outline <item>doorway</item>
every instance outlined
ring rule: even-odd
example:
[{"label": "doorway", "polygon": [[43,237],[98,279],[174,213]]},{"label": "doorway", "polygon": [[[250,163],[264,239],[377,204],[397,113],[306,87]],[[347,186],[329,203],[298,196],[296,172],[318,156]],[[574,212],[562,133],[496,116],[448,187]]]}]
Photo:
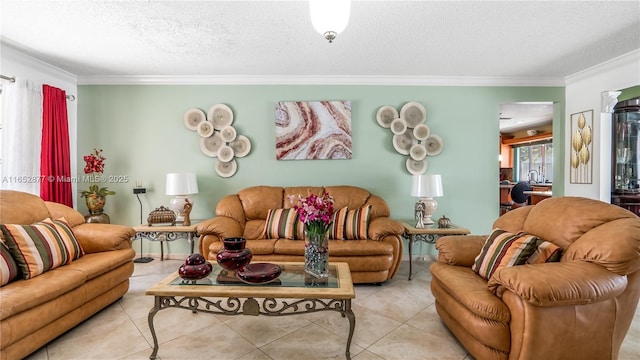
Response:
[{"label": "doorway", "polygon": [[[512,187],[519,182],[529,182],[533,190],[545,193],[552,191],[553,175],[553,113],[554,107],[553,102],[516,102],[499,104],[499,140],[499,169],[500,215],[511,209],[515,203],[510,195]],[[527,198],[527,203],[537,202],[542,199],[532,196]]]}]

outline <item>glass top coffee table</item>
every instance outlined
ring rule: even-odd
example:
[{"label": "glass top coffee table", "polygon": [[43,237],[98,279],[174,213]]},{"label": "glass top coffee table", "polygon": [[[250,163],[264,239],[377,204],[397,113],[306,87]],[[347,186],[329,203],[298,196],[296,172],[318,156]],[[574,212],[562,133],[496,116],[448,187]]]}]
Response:
[{"label": "glass top coffee table", "polygon": [[213,263],[213,272],[206,278],[194,281],[183,280],[176,272],[149,288],[145,294],[155,296],[154,306],[150,311],[148,317],[149,327],[153,338],[154,346],[150,359],[155,359],[159,348],[153,321],[155,314],[162,309],[173,308],[180,308],[198,312],[229,315],[250,315],[281,316],[322,311],[337,311],[349,320],[349,333],[346,346],[345,358],[350,359],[350,347],[355,326],[355,316],[351,307],[351,301],[355,296],[350,270],[347,263],[329,263],[329,278],[317,278],[304,272],[304,263],[277,263],[282,269],[281,275],[274,281],[264,284],[249,284],[242,281],[232,273],[220,268],[218,264]]}]

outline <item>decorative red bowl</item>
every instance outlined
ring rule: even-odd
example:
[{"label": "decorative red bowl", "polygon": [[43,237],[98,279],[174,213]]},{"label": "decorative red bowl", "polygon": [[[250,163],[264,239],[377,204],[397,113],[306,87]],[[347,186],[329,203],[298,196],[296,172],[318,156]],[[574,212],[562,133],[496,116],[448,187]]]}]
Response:
[{"label": "decorative red bowl", "polygon": [[250,284],[265,284],[271,282],[275,280],[280,276],[282,271],[281,267],[275,264],[269,263],[252,263],[247,265],[243,268],[237,271],[237,277],[244,282]]}]

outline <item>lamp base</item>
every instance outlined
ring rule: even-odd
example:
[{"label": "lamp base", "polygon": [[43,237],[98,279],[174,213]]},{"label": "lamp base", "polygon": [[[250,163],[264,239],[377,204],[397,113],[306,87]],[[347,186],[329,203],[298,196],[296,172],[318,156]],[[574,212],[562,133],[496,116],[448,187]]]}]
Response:
[{"label": "lamp base", "polygon": [[425,198],[420,200],[424,206],[424,213],[422,221],[426,226],[434,225],[434,221],[431,218],[433,214],[434,214],[437,208],[437,201],[432,198]]},{"label": "lamp base", "polygon": [[171,199],[169,204],[169,208],[175,212],[176,216],[176,224],[184,225],[189,226],[191,223],[189,217],[191,210],[193,206],[193,201],[186,196],[181,195],[177,195],[175,198]]},{"label": "lamp base", "polygon": [[141,257],[134,259],[133,263],[148,263],[154,260],[153,258],[149,257]]}]

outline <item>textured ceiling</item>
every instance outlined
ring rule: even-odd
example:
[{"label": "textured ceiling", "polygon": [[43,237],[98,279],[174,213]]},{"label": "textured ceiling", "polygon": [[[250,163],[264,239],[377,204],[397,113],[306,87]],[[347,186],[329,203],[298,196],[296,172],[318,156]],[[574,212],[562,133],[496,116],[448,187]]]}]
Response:
[{"label": "textured ceiling", "polygon": [[1,41],[79,76],[79,80],[113,76],[129,76],[324,77],[477,77],[535,79],[559,79],[640,48],[640,1],[353,1],[350,21],[345,31],[331,45],[311,27],[307,1],[47,1],[1,0]]}]

